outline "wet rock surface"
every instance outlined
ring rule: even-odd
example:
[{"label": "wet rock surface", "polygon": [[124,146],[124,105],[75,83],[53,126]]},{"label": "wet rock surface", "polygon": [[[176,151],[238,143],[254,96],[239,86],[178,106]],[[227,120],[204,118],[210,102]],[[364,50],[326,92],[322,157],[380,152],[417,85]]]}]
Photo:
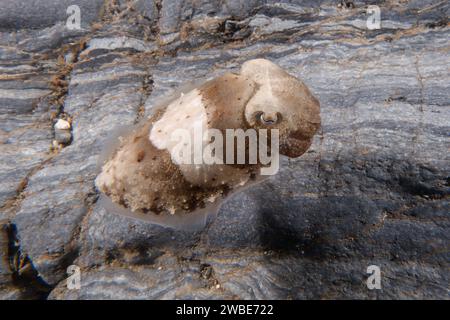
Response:
[{"label": "wet rock surface", "polygon": [[[67,1],[31,1],[0,1],[0,127],[0,298],[96,299],[245,298],[287,299],[332,298],[392,299],[403,298],[448,298],[449,222],[450,72],[448,5],[447,1],[353,1],[353,7],[338,1],[149,1],[69,1],[80,6],[82,30],[68,30],[65,26]],[[201,232],[193,233],[175,231],[108,213],[98,202],[93,182],[97,173],[97,159],[106,138],[117,126],[133,124],[150,113],[156,102],[183,84],[238,69],[244,61],[259,57],[270,59],[305,82],[321,103],[322,128],[308,153],[296,160],[283,159],[277,176],[226,201],[216,220]],[[382,273],[382,290],[367,290],[367,266],[379,265]],[[370,4],[381,8],[381,29],[368,31],[366,7]],[[68,265],[81,267],[81,289],[69,290],[66,285]],[[61,145],[53,124],[58,118],[70,119],[71,127]]]}]

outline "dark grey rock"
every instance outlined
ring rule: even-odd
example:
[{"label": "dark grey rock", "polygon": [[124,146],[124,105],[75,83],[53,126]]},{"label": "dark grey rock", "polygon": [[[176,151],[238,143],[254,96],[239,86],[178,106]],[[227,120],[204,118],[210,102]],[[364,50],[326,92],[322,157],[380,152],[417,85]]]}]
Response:
[{"label": "dark grey rock", "polygon": [[146,18],[155,23],[157,23],[158,17],[158,8],[156,2],[157,1],[149,0],[134,0],[131,5],[141,14]]},{"label": "dark grey rock", "polygon": [[0,220],[0,249],[1,247],[0,256],[0,290],[5,291],[5,286],[12,282],[12,273],[10,269],[9,262],[9,245],[8,228],[8,224],[6,220]]},{"label": "dark grey rock", "polygon": [[[354,1],[355,7],[339,7],[336,1],[132,1],[106,2],[101,18],[93,28],[76,33],[61,31],[62,20],[51,15],[33,23],[41,29],[21,30],[29,25],[7,25],[18,31],[0,33],[0,151],[0,219],[16,227],[17,245],[37,271],[26,278],[41,296],[50,289],[51,299],[203,299],[328,299],[332,298],[381,299],[448,298],[448,287],[449,201],[449,104],[448,43],[449,29],[444,19],[449,5],[440,1],[416,1],[395,5],[381,0],[382,30],[367,30],[365,6],[374,2]],[[112,214],[102,207],[93,183],[97,172],[97,159],[104,142],[117,126],[130,125],[151,113],[158,100],[171,94],[177,87],[238,69],[245,60],[259,57],[269,58],[305,82],[321,102],[322,128],[308,152],[299,159],[282,159],[280,172],[269,180],[228,200],[205,230],[194,233],[176,231]],[[72,119],[72,142],[60,151],[51,149],[53,137],[52,114],[60,112]],[[20,298],[25,287],[11,281],[11,270],[0,276],[1,297]],[[367,290],[367,266],[377,264],[382,270],[382,290]],[[80,291],[66,288],[67,266],[77,264],[83,273]],[[54,75],[64,70],[67,91],[51,84]],[[10,258],[4,248],[12,239],[2,240],[3,258]],[[39,280],[49,284],[49,289],[37,288]],[[77,49],[70,51],[57,51],[68,44]]]}]

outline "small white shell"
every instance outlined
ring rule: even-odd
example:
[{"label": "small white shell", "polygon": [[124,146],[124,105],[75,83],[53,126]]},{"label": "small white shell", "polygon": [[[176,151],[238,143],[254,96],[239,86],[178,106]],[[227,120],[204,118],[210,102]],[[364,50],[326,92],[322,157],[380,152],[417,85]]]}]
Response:
[{"label": "small white shell", "polygon": [[55,125],[54,128],[58,130],[69,130],[71,127],[70,123],[67,121],[63,119],[58,119],[58,120]]}]

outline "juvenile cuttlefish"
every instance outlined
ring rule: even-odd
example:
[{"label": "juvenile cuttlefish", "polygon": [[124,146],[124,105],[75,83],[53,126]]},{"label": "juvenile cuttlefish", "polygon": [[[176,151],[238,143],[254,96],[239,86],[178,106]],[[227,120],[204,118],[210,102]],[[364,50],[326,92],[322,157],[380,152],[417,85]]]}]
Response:
[{"label": "juvenile cuttlefish", "polygon": [[100,161],[101,171],[94,182],[101,193],[102,204],[110,211],[172,228],[198,230],[204,226],[209,216],[214,217],[225,199],[237,191],[257,183],[278,170],[278,154],[290,157],[300,157],[310,147],[314,135],[320,127],[320,104],[303,82],[268,60],[256,59],[245,62],[238,73],[227,73],[180,94],[165,104],[144,121],[125,130],[120,130],[108,144]]}]

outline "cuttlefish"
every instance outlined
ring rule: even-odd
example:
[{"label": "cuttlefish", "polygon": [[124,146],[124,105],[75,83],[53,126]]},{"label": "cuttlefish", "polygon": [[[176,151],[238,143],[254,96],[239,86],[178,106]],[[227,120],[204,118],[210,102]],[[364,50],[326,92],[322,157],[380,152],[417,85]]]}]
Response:
[{"label": "cuttlefish", "polygon": [[[320,104],[303,82],[267,59],[254,59],[244,63],[238,73],[226,73],[191,89],[182,91],[170,101],[157,108],[150,116],[137,125],[119,131],[110,139],[100,160],[100,172],[95,181],[96,186],[101,193],[101,203],[107,210],[127,216],[178,229],[201,229],[210,217],[215,217],[222,203],[234,193],[264,180],[278,169],[278,154],[290,157],[298,157],[305,153],[310,146],[314,135],[320,127]],[[239,141],[238,134],[243,134],[243,141]]]}]

